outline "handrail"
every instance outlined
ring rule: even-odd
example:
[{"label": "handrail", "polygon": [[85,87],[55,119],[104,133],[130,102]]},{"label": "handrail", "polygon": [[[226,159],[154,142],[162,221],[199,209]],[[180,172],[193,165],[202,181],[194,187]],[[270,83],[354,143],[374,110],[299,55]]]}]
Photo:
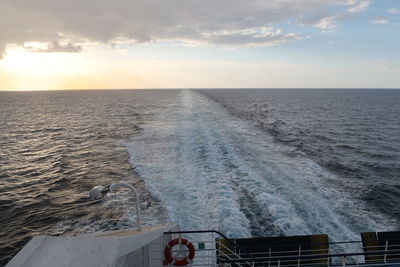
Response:
[{"label": "handrail", "polygon": [[[307,255],[295,255],[291,256],[275,257],[270,257],[257,258],[253,261],[255,262],[274,261],[282,260],[286,260],[307,259],[313,259],[326,258],[341,257],[356,256],[381,255],[385,255],[391,254],[396,255],[400,253],[400,250],[389,250],[385,251],[381,251],[367,252],[345,253],[329,254]],[[237,259],[230,261],[225,261],[228,263],[233,263],[240,262],[248,260],[249,259]]]},{"label": "handrail", "polygon": [[139,193],[137,191],[133,186],[127,183],[119,182],[115,183],[112,183],[109,188],[110,192],[112,193],[116,193],[117,189],[121,187],[124,187],[129,188],[135,197],[136,211],[136,215],[137,229],[138,231],[142,231],[142,226],[141,217],[140,212],[141,214],[141,206]]},{"label": "handrail", "polygon": [[[222,244],[221,244],[224,248],[228,250],[228,252],[230,252],[233,254],[229,254],[223,253],[223,254],[218,256],[218,258],[223,258],[221,259],[228,258],[226,259],[231,260],[233,259],[229,256],[236,256],[240,258],[241,259],[240,255],[237,254],[232,252],[231,250]],[[243,264],[247,264],[251,266],[251,264],[247,261],[248,262],[243,262]],[[240,263],[236,263],[241,267],[242,267],[242,264]]]},{"label": "handrail", "polygon": [[[246,246],[246,248],[252,248],[250,249],[257,248],[266,248],[264,247],[271,248],[279,248],[279,249],[291,247],[297,247],[305,245],[309,245],[311,244],[315,246],[328,244],[329,246],[333,245],[335,246],[339,245],[352,244],[360,244],[363,242],[361,241],[347,241],[343,242],[339,242],[319,243],[295,243],[291,244],[271,245],[258,245]],[[384,243],[383,245],[371,246],[362,246],[365,248],[385,248],[386,246]],[[400,247],[400,244],[390,244],[389,242],[388,246],[389,248],[393,248]],[[284,252],[286,251],[276,251],[273,253],[277,253]],[[302,250],[302,252],[307,251],[316,251],[314,250]],[[326,250],[324,249],[318,249],[321,250]],[[292,252],[296,251],[298,250],[292,250],[294,251]],[[366,242],[369,243],[373,243],[371,242]],[[292,251],[288,251],[286,252],[290,252]]]},{"label": "handrail", "polygon": [[[238,244],[232,241],[233,238],[229,238],[217,230],[198,230],[196,231],[176,231],[164,232],[164,234],[192,234],[211,233],[215,233],[222,237],[236,249],[239,249],[239,258],[232,259],[227,255],[219,255],[218,257],[221,262],[225,263],[242,264],[250,261],[254,263],[260,263],[270,261],[279,262],[286,261],[320,259],[329,259],[341,257],[344,258],[349,257],[386,255],[393,255],[395,257],[400,254],[400,244],[396,244],[400,240],[396,239],[382,239],[377,241],[381,244],[374,246],[364,246],[371,242],[355,241],[349,241],[321,243],[312,243],[313,245],[322,244],[330,246],[330,245],[353,244],[363,244],[364,252],[339,253],[333,254],[328,253],[322,254],[310,254],[313,252],[322,251],[326,249],[309,250],[301,251],[308,253],[301,255],[277,255],[277,254],[294,252],[298,251],[275,251],[272,257],[270,253],[267,258],[267,251],[264,252],[250,253],[247,248],[267,247],[272,248],[283,247],[291,247],[303,244],[311,245],[309,244],[311,243],[305,242],[281,245],[277,244],[264,246],[260,246],[242,247]],[[386,240],[386,244],[385,246],[380,243]],[[368,248],[375,250],[372,251],[367,251]],[[223,243],[219,243],[224,247],[226,247]],[[388,245],[391,247],[389,250]],[[393,243],[391,245],[387,243]],[[395,261],[395,258],[391,259]],[[233,251],[227,250],[231,252]]]},{"label": "handrail", "polygon": [[[223,234],[218,231],[214,230],[199,230],[197,231],[184,231],[172,232],[175,233],[202,233],[213,232],[217,233],[226,239],[236,239],[234,238],[229,238],[227,237]],[[363,241],[361,240],[355,240],[351,241],[344,241],[332,242],[328,242],[329,245],[345,244],[358,243],[363,243]],[[391,242],[395,241],[400,242],[400,239],[380,239],[382,240],[377,240],[378,242],[381,241],[387,241]],[[297,245],[303,245],[310,244],[307,242],[303,242],[299,243],[294,243]],[[313,243],[314,245],[318,245],[327,244],[321,242],[319,243]],[[274,246],[269,246],[271,247],[280,246],[282,245],[272,245]],[[370,243],[374,241],[368,241],[367,239],[366,243]]]},{"label": "handrail", "polygon": [[[230,238],[229,238],[220,232],[216,230],[198,230],[196,231],[176,231],[164,232],[164,234],[185,234],[204,233],[215,233],[219,235],[225,239],[232,245],[236,248],[236,247],[244,251],[246,255],[250,256],[249,258],[255,259],[254,258],[254,256],[246,250],[246,249],[239,246],[230,240]],[[248,258],[247,261],[249,260]]]},{"label": "handrail", "polygon": [[[233,251],[228,247],[223,244],[224,243],[219,243],[220,248],[216,251],[220,251],[222,247],[223,248],[228,252],[232,254],[222,253],[221,253],[222,255],[217,256],[220,258],[229,258],[227,259],[231,260],[230,254],[231,256],[235,256],[239,258],[243,258],[240,256],[240,252],[238,255],[235,251]],[[251,266],[253,265],[248,262],[244,262],[244,264],[249,264],[247,265]],[[241,263],[240,265],[239,263],[238,265],[242,267]]]}]

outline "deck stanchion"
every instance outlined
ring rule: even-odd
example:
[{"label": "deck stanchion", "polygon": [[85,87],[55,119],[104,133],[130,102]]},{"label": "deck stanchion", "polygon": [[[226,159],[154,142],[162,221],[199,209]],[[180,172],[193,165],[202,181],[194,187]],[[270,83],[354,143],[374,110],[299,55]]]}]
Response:
[{"label": "deck stanchion", "polygon": [[271,247],[269,247],[269,255],[268,259],[269,257],[268,262],[268,267],[270,267],[270,263],[271,253]]},{"label": "deck stanchion", "polygon": [[384,261],[385,265],[387,262],[386,260],[387,256],[387,252],[386,254],[388,247],[388,242],[390,241],[386,240],[385,247]]},{"label": "deck stanchion", "polygon": [[[299,251],[298,256],[301,256],[301,245],[299,245]],[[297,266],[300,267],[300,257],[298,258],[298,262]]]}]

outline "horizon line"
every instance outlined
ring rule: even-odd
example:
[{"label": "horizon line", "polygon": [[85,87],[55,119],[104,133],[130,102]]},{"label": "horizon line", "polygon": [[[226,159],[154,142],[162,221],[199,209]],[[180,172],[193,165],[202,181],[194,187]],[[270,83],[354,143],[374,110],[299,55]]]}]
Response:
[{"label": "horizon line", "polygon": [[295,89],[328,90],[400,90],[400,88],[386,87],[364,87],[366,88],[360,87],[248,87],[250,88],[242,87],[196,87],[180,88],[175,88],[94,88],[90,89],[86,88],[80,89],[81,88],[75,89],[66,89],[68,88],[62,89],[0,89],[0,92],[32,92],[55,91],[100,91],[122,90],[216,90],[214,89],[221,90],[249,90],[247,89],[254,90],[285,90]]}]

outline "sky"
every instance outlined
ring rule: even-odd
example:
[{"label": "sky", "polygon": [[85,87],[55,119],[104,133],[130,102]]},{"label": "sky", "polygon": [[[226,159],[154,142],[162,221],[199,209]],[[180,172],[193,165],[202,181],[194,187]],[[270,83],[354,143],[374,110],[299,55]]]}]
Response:
[{"label": "sky", "polygon": [[400,0],[140,0],[0,0],[0,90],[108,89],[185,88],[400,88]]}]

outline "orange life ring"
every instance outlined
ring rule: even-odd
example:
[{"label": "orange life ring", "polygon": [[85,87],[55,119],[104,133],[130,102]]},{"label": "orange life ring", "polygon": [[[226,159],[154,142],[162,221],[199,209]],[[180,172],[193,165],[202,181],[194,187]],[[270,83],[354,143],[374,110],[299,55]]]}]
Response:
[{"label": "orange life ring", "polygon": [[[171,264],[174,266],[185,266],[191,263],[195,255],[195,249],[192,243],[187,240],[188,239],[180,238],[176,238],[178,239],[171,240],[167,245],[164,251],[164,254],[167,264]],[[189,254],[184,256],[183,258],[177,258],[172,256],[172,247],[179,244],[185,245],[188,249],[189,250]]]}]

